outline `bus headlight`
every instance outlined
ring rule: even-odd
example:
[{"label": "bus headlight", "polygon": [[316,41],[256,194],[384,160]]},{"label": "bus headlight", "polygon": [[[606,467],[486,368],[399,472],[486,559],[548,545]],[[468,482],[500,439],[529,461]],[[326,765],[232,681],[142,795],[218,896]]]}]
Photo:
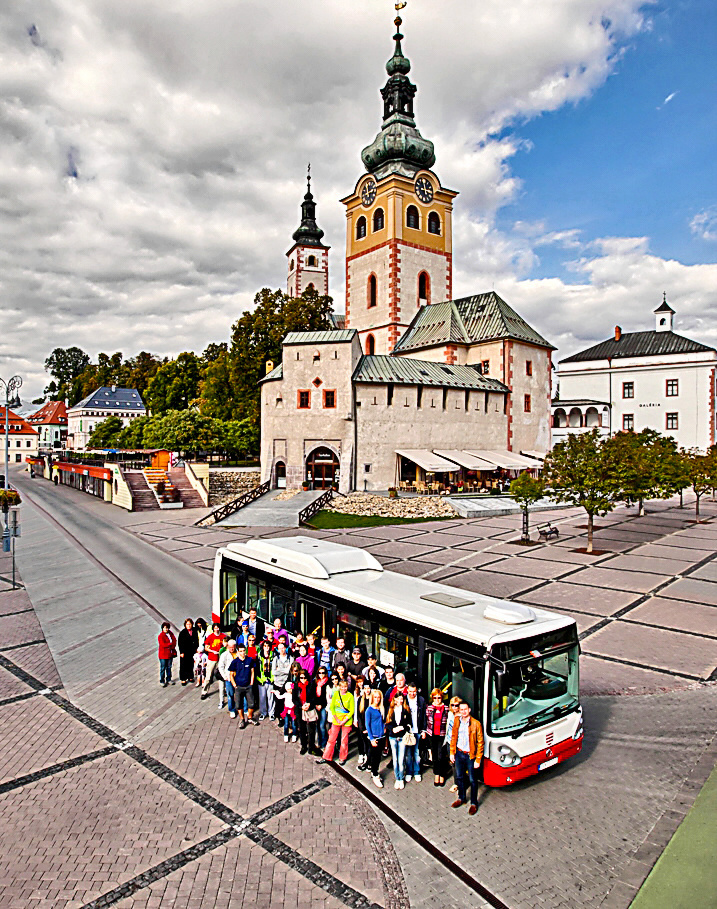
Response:
[{"label": "bus headlight", "polygon": [[577,728],[572,737],[574,741],[582,737],[584,732],[582,718],[581,718]]},{"label": "bus headlight", "polygon": [[511,767],[521,762],[520,756],[512,749],[508,745],[501,744],[496,749],[497,753],[498,763],[505,767]]}]

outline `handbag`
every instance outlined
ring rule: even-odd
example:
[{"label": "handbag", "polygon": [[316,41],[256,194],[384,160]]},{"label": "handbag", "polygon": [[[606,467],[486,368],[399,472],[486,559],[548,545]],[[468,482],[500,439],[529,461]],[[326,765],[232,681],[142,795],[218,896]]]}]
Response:
[{"label": "handbag", "polygon": [[310,723],[318,721],[318,714],[316,709],[311,708],[308,710],[303,712],[303,718],[305,721]]},{"label": "handbag", "polygon": [[407,746],[415,746],[416,742],[416,737],[412,731],[409,731],[404,734],[403,743]]}]

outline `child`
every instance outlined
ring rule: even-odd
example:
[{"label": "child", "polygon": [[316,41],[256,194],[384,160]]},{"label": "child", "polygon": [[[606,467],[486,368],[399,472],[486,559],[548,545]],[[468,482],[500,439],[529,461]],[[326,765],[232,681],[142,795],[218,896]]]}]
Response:
[{"label": "child", "polygon": [[275,692],[275,698],[284,700],[284,709],[280,715],[284,720],[284,741],[289,743],[289,731],[291,727],[291,742],[297,742],[298,726],[296,715],[296,708],[293,693],[294,684],[287,680],[283,693]]},{"label": "child", "polygon": [[200,645],[193,658],[194,668],[195,687],[199,687],[202,686],[206,678],[206,674],[208,658],[203,646]]}]

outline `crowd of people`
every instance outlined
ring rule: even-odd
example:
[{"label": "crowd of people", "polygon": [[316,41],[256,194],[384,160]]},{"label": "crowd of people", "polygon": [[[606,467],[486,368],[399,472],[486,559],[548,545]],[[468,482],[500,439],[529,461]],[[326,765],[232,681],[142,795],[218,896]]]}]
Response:
[{"label": "crowd of people", "polygon": [[172,677],[172,661],[179,655],[179,682],[201,688],[201,699],[206,699],[215,677],[218,683],[218,710],[227,709],[231,718],[239,718],[240,728],[274,719],[282,730],[285,743],[300,741],[300,754],[315,754],[318,764],[332,762],[338,745],[338,765],[347,763],[352,732],[358,751],[358,771],[369,771],[375,787],[384,788],[379,764],[387,756],[393,769],[395,790],[403,790],[407,782],[421,782],[423,765],[432,768],[435,786],[444,787],[450,771],[455,779],[450,791],[457,793],[452,808],[459,808],[470,799],[469,814],[476,814],[480,766],[483,755],[483,734],[480,722],[471,715],[471,705],[455,696],[446,703],[443,690],[434,687],[426,703],[415,680],[407,681],[405,674],[379,665],[375,654],[368,655],[358,646],[348,651],[342,637],[333,646],[328,638],[297,632],[291,637],[279,618],[270,626],[251,608],[247,619],[240,616],[228,635],[215,622],[209,630],[203,619],[187,619],[176,639],[168,623],[163,623],[159,638],[160,685],[176,684]]}]

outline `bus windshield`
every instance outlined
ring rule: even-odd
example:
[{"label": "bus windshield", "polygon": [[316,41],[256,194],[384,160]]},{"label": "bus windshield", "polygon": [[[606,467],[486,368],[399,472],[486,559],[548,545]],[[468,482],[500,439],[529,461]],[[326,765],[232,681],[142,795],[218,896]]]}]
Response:
[{"label": "bus windshield", "polygon": [[560,630],[540,639],[535,638],[499,645],[493,655],[504,662],[506,672],[502,677],[494,664],[491,669],[490,730],[493,734],[516,734],[549,722],[576,709],[579,703],[579,650],[574,627]]}]

